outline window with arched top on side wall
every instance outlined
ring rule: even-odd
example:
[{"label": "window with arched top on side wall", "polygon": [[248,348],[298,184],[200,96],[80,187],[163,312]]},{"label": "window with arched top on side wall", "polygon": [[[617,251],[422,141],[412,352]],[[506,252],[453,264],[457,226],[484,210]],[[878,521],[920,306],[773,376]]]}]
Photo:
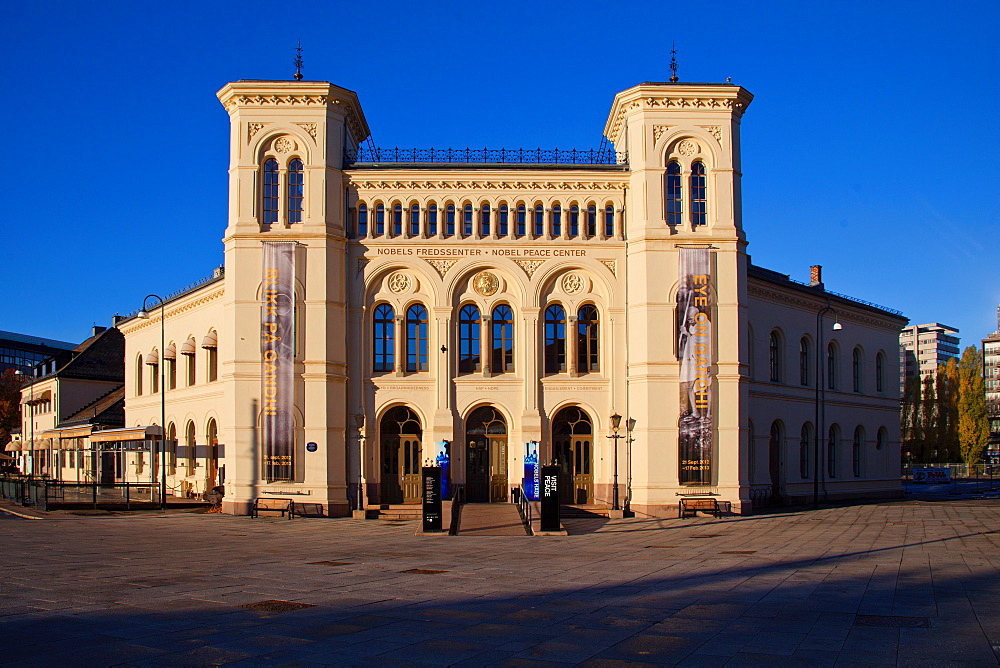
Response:
[{"label": "window with arched top on side wall", "polygon": [[544,366],[546,374],[555,374],[566,371],[566,312],[560,304],[551,304],[546,309],[544,323]]},{"label": "window with arched top on side wall", "polygon": [[509,209],[506,203],[501,203],[498,210],[497,219],[497,233],[499,237],[509,237]]},{"label": "window with arched top on side wall", "polygon": [[682,224],[683,206],[683,199],[680,164],[675,159],[668,162],[665,175],[665,211],[667,224],[671,227]]},{"label": "window with arched top on side wall", "polygon": [[606,204],[604,211],[604,236],[607,238],[611,238],[615,236],[614,225],[614,207],[610,204]]},{"label": "window with arched top on side wall", "polygon": [[407,310],[406,317],[407,345],[407,372],[422,372],[428,370],[428,310],[420,303],[411,305]]},{"label": "window with arched top on side wall", "polygon": [[859,347],[855,347],[852,353],[852,388],[855,393],[858,393],[862,392],[863,386],[862,370],[863,360],[863,355]]},{"label": "window with arched top on side wall", "polygon": [[875,371],[876,391],[882,394],[885,390],[885,360],[886,360],[884,352],[879,351],[876,356],[876,366]]},{"label": "window with arched top on side wall", "polygon": [[189,474],[194,472],[196,460],[196,429],[193,421],[188,421],[185,430],[185,444],[187,451],[187,466]]},{"label": "window with arched top on side wall", "polygon": [[599,312],[594,304],[587,304],[580,307],[578,314],[577,371],[581,373],[595,373],[600,371],[599,328]]},{"label": "window with arched top on side wall", "polygon": [[265,224],[277,224],[279,213],[279,168],[277,160],[273,158],[268,158],[264,164],[262,172],[262,207],[263,217],[262,222]]},{"label": "window with arched top on side wall", "polygon": [[539,203],[534,207],[533,226],[533,236],[538,237],[544,237],[545,235],[544,206]]},{"label": "window with arched top on side wall", "polygon": [[385,226],[385,207],[382,202],[378,202],[375,207],[374,218],[374,236],[379,237],[384,236],[386,231]]},{"label": "window with arched top on side wall", "polygon": [[171,475],[176,474],[177,462],[177,454],[176,450],[177,446],[177,432],[175,424],[173,422],[169,422],[167,426],[166,435],[166,442],[168,451],[170,455],[169,460],[169,472]]},{"label": "window with arched top on side wall", "polygon": [[429,236],[437,236],[438,232],[438,208],[435,202],[431,202],[427,208],[427,232]]},{"label": "window with arched top on side wall", "polygon": [[811,470],[810,463],[811,438],[812,428],[811,423],[803,423],[800,433],[800,478],[805,479],[809,479]]},{"label": "window with arched top on side wall", "polygon": [[392,237],[401,237],[403,233],[403,216],[402,205],[398,202],[393,205],[391,223],[392,221],[391,230]]},{"label": "window with arched top on side wall", "polygon": [[769,337],[769,380],[773,382],[781,382],[783,369],[781,363],[782,345],[780,333],[776,331],[772,331]]},{"label": "window with arched top on side wall", "polygon": [[839,445],[840,435],[839,425],[834,424],[829,427],[827,446],[827,474],[828,478],[837,478],[837,453]]},{"label": "window with arched top on side wall", "polygon": [[414,237],[419,237],[421,233],[420,228],[420,206],[416,203],[412,203],[409,209],[409,236]]},{"label": "window with arched top on side wall", "polygon": [[456,209],[453,203],[448,203],[445,210],[445,237],[454,237],[456,232]]},{"label": "window with arched top on side wall", "polygon": [[359,237],[368,237],[368,227],[369,223],[368,218],[368,209],[366,204],[362,202],[357,205],[357,222],[356,235]]},{"label": "window with arched top on side wall", "polygon": [[462,212],[462,237],[472,237],[474,233],[474,223],[473,216],[474,214],[472,205],[468,203],[464,205]]},{"label": "window with arched top on side wall", "polygon": [[827,389],[833,390],[837,388],[838,380],[837,376],[838,356],[837,347],[834,342],[830,342],[827,347],[827,376],[826,381]]},{"label": "window with arched top on side wall", "polygon": [[803,337],[800,341],[799,352],[799,359],[800,385],[805,386],[809,386],[811,359],[810,342],[807,337]]},{"label": "window with arched top on side wall", "polygon": [[694,227],[707,225],[707,178],[704,163],[695,160],[691,167],[691,174],[689,178],[690,186],[690,190],[691,222]]},{"label": "window with arched top on side wall", "polygon": [[483,203],[480,208],[479,225],[479,236],[484,238],[491,236],[491,211],[489,203]]},{"label": "window with arched top on side wall", "polygon": [[571,238],[578,238],[580,235],[580,213],[578,205],[574,204],[570,206],[568,217],[568,233]]},{"label": "window with arched top on side wall", "polygon": [[558,237],[562,236],[562,211],[561,206],[557,203],[552,206],[551,211],[551,237]]},{"label": "window with arched top on side wall", "polygon": [[862,477],[863,469],[863,447],[865,440],[865,433],[862,426],[858,425],[855,430],[852,446],[852,469],[854,477],[858,478]]},{"label": "window with arched top on side wall", "polygon": [[527,233],[527,214],[525,205],[522,203],[518,203],[516,211],[515,233],[517,237],[524,237]]},{"label": "window with arched top on side wall", "polygon": [[595,204],[591,203],[587,206],[586,214],[585,233],[588,238],[592,238],[597,236],[597,209]]},{"label": "window with arched top on side wall", "polygon": [[481,316],[478,307],[473,304],[467,304],[460,309],[459,318],[459,374],[479,372],[481,368]]},{"label": "window with arched top on side wall", "polygon": [[513,312],[510,306],[505,303],[495,306],[492,312],[492,346],[491,373],[510,373],[514,371],[514,323]]},{"label": "window with arched top on side wall", "polygon": [[288,219],[289,223],[301,223],[303,219],[304,185],[304,174],[303,163],[297,158],[290,161],[288,166],[287,181],[287,201]]},{"label": "window with arched top on side wall", "polygon": [[373,321],[373,372],[378,373],[390,372],[394,370],[395,334],[395,314],[392,306],[386,303],[382,303],[375,307]]},{"label": "window with arched top on side wall", "polygon": [[137,356],[135,371],[135,395],[140,397],[143,393],[143,376],[144,372],[143,361],[143,357],[141,354]]},{"label": "window with arched top on side wall", "polygon": [[206,352],[206,378],[208,382],[215,382],[218,378],[218,364],[217,335],[214,329],[205,339],[202,343],[202,347]]},{"label": "window with arched top on side wall", "polygon": [[880,427],[877,432],[875,448],[880,451],[883,450],[887,443],[888,437],[887,431],[885,427]]},{"label": "window with arched top on side wall", "polygon": [[753,327],[748,325],[747,332],[747,358],[748,362],[747,369],[748,376],[751,380],[755,378],[756,365],[755,358],[754,332]]}]

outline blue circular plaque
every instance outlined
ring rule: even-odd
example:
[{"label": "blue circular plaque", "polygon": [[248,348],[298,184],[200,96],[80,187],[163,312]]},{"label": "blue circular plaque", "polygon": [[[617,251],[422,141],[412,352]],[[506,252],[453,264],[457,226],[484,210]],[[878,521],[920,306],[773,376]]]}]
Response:
[{"label": "blue circular plaque", "polygon": [[309,442],[306,446],[307,451],[312,452],[313,452],[317,451],[318,447],[317,443],[313,442]]}]

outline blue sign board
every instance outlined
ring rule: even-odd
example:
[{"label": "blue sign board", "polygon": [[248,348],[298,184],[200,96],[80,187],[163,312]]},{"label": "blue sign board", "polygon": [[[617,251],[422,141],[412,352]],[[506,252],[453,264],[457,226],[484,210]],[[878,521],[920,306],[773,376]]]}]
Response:
[{"label": "blue sign board", "polygon": [[318,444],[314,442],[310,442],[306,444],[306,450],[309,452],[316,452],[318,448]]},{"label": "blue sign board", "polygon": [[449,472],[450,468],[450,441],[445,440],[436,443],[434,465],[441,468],[440,491],[440,498],[445,499],[450,499],[450,476]]},{"label": "blue sign board", "polygon": [[537,441],[525,442],[524,471],[523,486],[528,500],[535,501],[539,500],[540,476],[540,467]]}]

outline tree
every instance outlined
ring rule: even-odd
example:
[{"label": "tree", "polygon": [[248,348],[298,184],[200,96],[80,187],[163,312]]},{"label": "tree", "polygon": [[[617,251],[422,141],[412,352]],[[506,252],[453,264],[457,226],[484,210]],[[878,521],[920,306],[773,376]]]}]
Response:
[{"label": "tree", "polygon": [[919,426],[920,440],[923,445],[923,453],[922,462],[940,461],[941,449],[937,437],[936,426],[936,403],[934,377],[930,375],[925,375],[922,380],[922,388],[920,406]]},{"label": "tree", "polygon": [[965,349],[958,365],[959,385],[958,412],[958,433],[962,457],[967,464],[975,464],[980,461],[989,439],[989,425],[986,407],[984,385],[982,374],[982,355],[976,346],[970,346]]},{"label": "tree", "polygon": [[957,462],[961,457],[958,435],[958,394],[959,390],[958,363],[956,358],[950,358],[946,364],[939,368],[935,380],[936,416],[935,439],[940,444],[941,460],[948,462]]},{"label": "tree", "polygon": [[22,377],[16,374],[14,369],[7,369],[0,376],[0,449],[11,440],[11,431],[21,425],[20,404],[22,381]]},{"label": "tree", "polygon": [[908,451],[914,460],[918,459],[923,447],[919,441],[920,391],[919,376],[914,375],[907,378],[904,384],[901,411],[901,434],[903,447],[901,452],[905,455]]}]

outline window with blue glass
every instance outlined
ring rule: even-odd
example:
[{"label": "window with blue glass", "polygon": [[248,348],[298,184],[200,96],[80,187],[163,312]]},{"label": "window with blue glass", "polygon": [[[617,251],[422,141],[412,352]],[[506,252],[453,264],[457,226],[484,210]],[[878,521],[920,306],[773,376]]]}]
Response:
[{"label": "window with blue glass", "polygon": [[498,218],[497,222],[498,228],[498,235],[502,237],[507,237],[509,233],[509,212],[507,204],[501,204],[498,213]]},{"label": "window with blue glass", "polygon": [[543,205],[539,204],[534,207],[533,235],[536,237],[543,237],[545,233],[544,226],[544,210]]},{"label": "window with blue glass", "polygon": [[524,237],[526,234],[526,207],[522,204],[518,204],[516,212],[516,221],[515,234],[519,237]]},{"label": "window with blue glass", "polygon": [[480,349],[481,323],[480,310],[474,305],[470,304],[465,306],[460,310],[459,321],[459,373],[472,373],[480,370]]},{"label": "window with blue glass", "polygon": [[506,373],[514,371],[514,353],[513,314],[512,309],[507,305],[503,304],[495,307],[492,313],[492,349],[491,372],[496,373]]},{"label": "window with blue glass", "polygon": [[610,204],[605,207],[604,214],[604,236],[611,239],[614,235],[614,207]]},{"label": "window with blue glass", "polygon": [[551,214],[551,235],[554,237],[558,237],[562,235],[562,213],[560,205],[557,204],[552,207]]},{"label": "window with blue glass", "polygon": [[375,372],[390,372],[394,369],[395,323],[395,316],[393,308],[388,304],[383,303],[377,306],[374,313],[373,334],[373,367]]},{"label": "window with blue glass", "polygon": [[375,211],[375,227],[374,236],[383,236],[385,233],[385,206],[381,203],[377,203]]},{"label": "window with blue glass", "polygon": [[428,207],[427,212],[427,227],[429,236],[436,236],[438,233],[438,210],[435,203],[431,203]]},{"label": "window with blue glass", "polygon": [[298,223],[302,222],[303,210],[304,186],[304,174],[302,161],[298,159],[294,159],[289,163],[288,172],[287,197],[288,217],[289,223]]},{"label": "window with blue glass", "polygon": [[597,234],[597,211],[595,205],[592,204],[587,207],[586,230],[586,235],[591,238],[595,237]]},{"label": "window with blue glass", "polygon": [[409,215],[409,235],[413,237],[418,237],[420,234],[419,205],[415,203],[411,205]]},{"label": "window with blue glass", "polygon": [[491,215],[490,205],[483,203],[480,209],[480,237],[490,237]]},{"label": "window with blue glass", "polygon": [[462,235],[465,237],[471,237],[473,234],[473,227],[474,223],[473,216],[474,214],[472,204],[467,204],[463,207],[462,214]]},{"label": "window with blue glass", "polygon": [[569,228],[569,236],[574,238],[579,237],[580,228],[579,224],[580,218],[579,206],[575,205],[571,205],[569,212],[569,218],[568,222]]},{"label": "window with blue glass", "polygon": [[707,225],[707,178],[704,164],[699,161],[692,164],[690,180],[691,213],[693,226]]},{"label": "window with blue glass", "polygon": [[263,222],[266,224],[276,224],[278,221],[279,209],[279,181],[278,162],[273,158],[265,161],[263,172]]},{"label": "window with blue glass", "polygon": [[682,221],[682,195],[681,172],[680,164],[676,161],[670,161],[667,166],[666,174],[665,193],[665,197],[667,224],[671,226],[680,225]]},{"label": "window with blue glass", "polygon": [[599,316],[597,308],[592,303],[581,307],[578,312],[577,371],[581,373],[596,372],[600,371],[599,352]]},{"label": "window with blue glass", "polygon": [[368,232],[368,209],[365,203],[359,203],[357,210],[357,236],[362,237],[367,236]]},{"label": "window with blue glass", "polygon": [[445,233],[447,237],[452,237],[455,235],[456,217],[456,210],[454,204],[449,204],[446,209],[446,224]]},{"label": "window with blue glass", "polygon": [[397,203],[393,206],[392,215],[392,236],[397,237],[402,236],[403,220],[403,214],[401,205]]},{"label": "window with blue glass", "polygon": [[544,359],[545,373],[552,374],[566,371],[566,318],[565,311],[560,304],[552,304],[545,310],[544,331],[545,342],[544,351]]},{"label": "window with blue glass", "polygon": [[428,314],[426,308],[420,304],[413,304],[407,311],[406,319],[407,339],[407,372],[413,372],[428,371]]}]

